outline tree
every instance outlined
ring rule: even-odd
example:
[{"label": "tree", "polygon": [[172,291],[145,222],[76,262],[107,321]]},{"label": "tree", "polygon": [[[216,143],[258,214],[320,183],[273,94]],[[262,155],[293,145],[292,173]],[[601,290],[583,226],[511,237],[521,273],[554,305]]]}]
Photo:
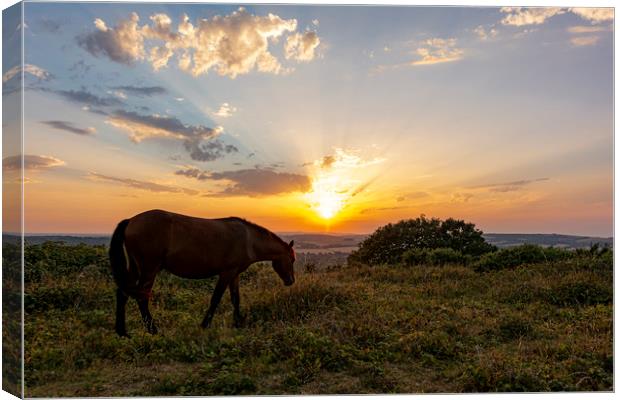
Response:
[{"label": "tree", "polygon": [[403,253],[412,249],[427,249],[450,248],[465,255],[478,256],[496,249],[493,245],[486,242],[482,235],[482,231],[475,228],[475,224],[450,218],[443,221],[436,218],[429,219],[422,215],[415,219],[402,220],[394,224],[390,223],[379,228],[359,245],[359,249],[350,254],[348,263],[378,264],[397,263],[401,261]]}]

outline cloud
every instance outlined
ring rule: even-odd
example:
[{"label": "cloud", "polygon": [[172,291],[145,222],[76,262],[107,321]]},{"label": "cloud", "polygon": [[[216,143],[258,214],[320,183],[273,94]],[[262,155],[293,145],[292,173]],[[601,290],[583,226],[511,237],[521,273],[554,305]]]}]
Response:
[{"label": "cloud", "polygon": [[181,193],[191,195],[196,195],[200,193],[199,191],[185,188],[152,182],[136,180],[129,178],[122,178],[104,175],[94,172],[90,172],[89,177],[94,180],[110,183],[117,183],[127,187],[159,193]]},{"label": "cloud", "polygon": [[181,139],[201,139],[206,140],[217,137],[222,131],[222,127],[211,128],[201,125],[195,126],[183,124],[178,118],[156,114],[148,115],[144,115],[129,111],[117,110],[109,116],[106,122],[119,129],[129,132],[131,141],[138,143],[145,139],[156,137],[167,137]]},{"label": "cloud", "polygon": [[589,21],[593,24],[596,24],[608,21],[613,21],[614,17],[614,8],[598,8],[593,7],[589,8],[571,8],[568,10],[584,19]]},{"label": "cloud", "polygon": [[233,145],[223,143],[219,140],[212,140],[205,142],[199,138],[194,138],[188,139],[184,142],[185,149],[189,152],[191,159],[198,161],[212,161],[224,157],[225,155],[238,152],[238,148]]},{"label": "cloud", "polygon": [[209,179],[210,174],[207,172],[194,167],[189,167],[187,168],[175,171],[176,176],[177,175],[184,176],[190,178],[194,178],[198,180],[204,180]]},{"label": "cloud", "polygon": [[600,37],[596,36],[580,36],[578,37],[574,37],[570,38],[570,43],[574,46],[578,47],[587,46],[591,46],[597,44],[600,39]]},{"label": "cloud", "polygon": [[483,25],[479,25],[473,30],[476,34],[480,40],[486,41],[487,40],[495,38],[498,34],[498,30],[493,27],[486,29]]},{"label": "cloud", "polygon": [[79,45],[90,53],[95,56],[105,56],[116,62],[130,65],[137,60],[145,59],[144,40],[140,27],[138,26],[139,18],[138,14],[133,12],[128,19],[122,20],[113,28],[108,27],[104,21],[98,18],[94,22],[96,30],[90,33],[78,36],[77,40]]},{"label": "cloud", "polygon": [[327,169],[331,170],[336,169],[346,169],[366,167],[384,162],[384,158],[377,157],[368,159],[362,158],[357,150],[339,148],[335,148],[333,154],[326,155],[310,164],[321,169]]},{"label": "cloud", "polygon": [[513,7],[502,7],[499,11],[507,15],[500,21],[504,25],[516,26],[533,25],[539,25],[544,23],[548,19],[556,15],[564,14],[566,11],[561,8],[553,7],[539,7],[535,8]]},{"label": "cloud", "polygon": [[58,95],[71,102],[88,106],[95,106],[100,107],[115,106],[123,104],[119,99],[112,97],[100,97],[88,91],[84,88],[77,90],[61,90],[40,88],[40,90],[53,93]]},{"label": "cloud", "polygon": [[452,38],[447,39],[437,38],[433,38],[424,41],[422,47],[417,48],[416,53],[422,58],[419,60],[411,62],[411,65],[417,66],[420,65],[429,65],[441,63],[457,61],[462,59],[464,53],[462,49],[456,47],[456,39]]},{"label": "cloud", "polygon": [[296,192],[307,192],[310,188],[310,180],[308,176],[283,172],[275,172],[271,170],[261,169],[244,169],[246,170],[228,171],[211,174],[211,179],[218,180],[225,180],[233,183],[220,194],[229,195],[243,195],[254,196],[271,195]]},{"label": "cloud", "polygon": [[260,168],[218,172],[208,172],[200,170],[196,168],[189,168],[182,170],[176,171],[176,175],[181,175],[201,180],[227,181],[231,184],[219,192],[211,193],[204,196],[211,197],[247,196],[256,197],[298,192],[307,192],[311,185],[309,176],[283,172],[276,172],[270,169],[264,169]]},{"label": "cloud", "polygon": [[[32,64],[24,64],[23,71],[25,73],[27,73],[35,77],[40,80],[49,80],[53,77],[49,72],[42,68]],[[2,79],[3,83],[7,82],[22,72],[22,69],[20,65],[13,67],[3,74]]]},{"label": "cloud", "polygon": [[[24,170],[40,170],[65,165],[65,162],[55,157],[43,155],[30,155],[26,154],[23,157]],[[21,156],[17,155],[3,158],[3,170],[10,171],[20,170],[22,167],[22,160]]]},{"label": "cloud", "polygon": [[524,186],[537,182],[548,181],[550,178],[537,178],[539,179],[520,180],[507,182],[487,184],[480,185],[468,187],[474,189],[489,189],[489,191],[498,192],[505,192],[514,191],[518,190]]},{"label": "cloud", "polygon": [[474,195],[470,193],[464,193],[459,192],[452,194],[451,199],[452,202],[459,203],[465,203],[469,202],[470,199],[474,197]]},{"label": "cloud", "polygon": [[160,95],[167,94],[168,91],[163,87],[159,86],[138,86],[127,85],[123,86],[116,86],[112,88],[119,91],[125,92],[142,97],[148,97],[156,95]]},{"label": "cloud", "polygon": [[320,45],[320,40],[316,32],[312,31],[308,31],[302,34],[300,33],[295,33],[288,36],[285,45],[285,59],[293,59],[304,62],[309,62],[315,58],[315,49]]},{"label": "cloud", "polygon": [[[277,74],[289,71],[270,51],[270,43],[275,43],[287,33],[296,31],[298,22],[294,19],[284,19],[271,13],[265,16],[252,15],[242,7],[226,16],[217,15],[209,19],[200,19],[194,26],[187,15],[183,15],[175,30],[169,16],[163,13],[150,15],[150,24],[139,26],[139,16],[133,12],[128,19],[122,20],[113,28],[108,27],[99,17],[95,21],[96,30],[78,37],[78,44],[94,56],[105,56],[114,61],[130,65],[137,61],[147,60],[155,70],[166,68],[175,56],[180,69],[195,76],[208,73],[211,69],[220,75],[232,78],[253,71],[265,72]],[[290,57],[298,61],[308,61],[314,57],[314,50],[320,41],[316,33],[307,32],[302,35],[293,32],[290,47]]]},{"label": "cloud", "polygon": [[377,212],[388,211],[412,208],[409,206],[396,206],[392,207],[372,207],[363,209],[358,213],[361,214],[365,214]]},{"label": "cloud", "polygon": [[232,116],[237,110],[237,108],[233,106],[226,102],[225,102],[220,105],[220,106],[218,110],[212,113],[215,116],[225,118]]},{"label": "cloud", "polygon": [[595,33],[600,32],[611,31],[611,26],[603,26],[597,25],[599,26],[573,26],[568,28],[567,30],[568,32],[573,34],[590,33]]},{"label": "cloud", "polygon": [[604,22],[614,20],[614,8],[573,8],[543,7],[526,8],[524,7],[503,7],[499,10],[506,15],[500,22],[504,25],[518,26],[531,25],[539,25],[545,23],[547,19],[557,15],[565,14],[566,12],[570,12],[594,24],[598,24]]},{"label": "cloud", "polygon": [[47,125],[55,129],[62,130],[76,134],[81,135],[89,135],[93,134],[97,131],[94,127],[80,128],[75,126],[70,122],[66,121],[53,120],[51,121],[42,121],[42,123]]},{"label": "cloud", "polygon": [[213,161],[229,154],[238,152],[238,148],[233,145],[224,143],[216,139],[223,131],[222,127],[211,128],[203,125],[192,126],[182,123],[178,118],[156,114],[144,115],[128,111],[118,110],[108,116],[106,122],[119,129],[126,131],[133,142],[138,143],[144,140],[157,137],[178,139],[183,141],[184,147],[192,159],[198,161]]},{"label": "cloud", "polygon": [[420,191],[419,192],[415,192],[404,195],[399,196],[396,200],[397,202],[401,202],[406,200],[427,197],[428,193]]}]

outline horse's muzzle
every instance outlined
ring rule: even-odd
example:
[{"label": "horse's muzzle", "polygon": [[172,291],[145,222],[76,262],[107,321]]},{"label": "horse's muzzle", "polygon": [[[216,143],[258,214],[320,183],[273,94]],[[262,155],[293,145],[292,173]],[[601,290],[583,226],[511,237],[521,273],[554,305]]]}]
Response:
[{"label": "horse's muzzle", "polygon": [[295,281],[294,277],[290,277],[284,282],[285,286],[291,286]]}]

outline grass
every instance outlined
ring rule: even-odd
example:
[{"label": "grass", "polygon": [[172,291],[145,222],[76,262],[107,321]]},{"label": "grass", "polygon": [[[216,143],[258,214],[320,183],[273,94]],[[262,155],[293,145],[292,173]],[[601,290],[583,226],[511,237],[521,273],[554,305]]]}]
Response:
[{"label": "grass", "polygon": [[[55,245],[42,252],[37,247],[30,250],[30,278],[26,285],[26,397],[86,396],[383,393],[613,390],[612,307],[612,264],[585,257],[559,260],[482,273],[465,266],[363,266],[305,272],[300,266],[295,285],[286,288],[269,265],[253,265],[241,278],[241,306],[246,318],[244,328],[232,329],[232,307],[226,294],[209,330],[199,327],[216,280],[190,281],[163,272],[156,282],[151,310],[160,328],[157,336],[147,334],[141,324],[135,301],[128,304],[128,327],[132,339],[118,338],[113,331],[114,313],[113,283],[108,273],[104,248]],[[60,259],[71,259],[71,266],[55,270],[50,264]],[[48,256],[45,252],[65,252],[64,256]]]}]

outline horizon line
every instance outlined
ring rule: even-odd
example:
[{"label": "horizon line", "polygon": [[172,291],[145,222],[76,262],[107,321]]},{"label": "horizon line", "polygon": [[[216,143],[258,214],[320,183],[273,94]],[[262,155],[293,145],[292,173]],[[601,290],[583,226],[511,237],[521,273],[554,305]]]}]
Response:
[{"label": "horizon line", "polygon": [[[613,239],[613,235],[608,236],[604,235],[592,235],[568,233],[545,233],[537,232],[533,233],[515,232],[483,232],[482,235],[547,235],[568,236],[592,238]],[[81,237],[85,238],[92,237],[111,237],[112,233],[85,233],[73,232],[67,233],[49,232],[37,233],[26,233],[23,237],[41,237],[50,236]],[[373,233],[343,233],[300,231],[288,232],[275,232],[276,234],[283,235],[314,235],[337,236],[368,236]],[[21,236],[21,233],[17,232],[3,232],[2,235],[15,236]]]}]

